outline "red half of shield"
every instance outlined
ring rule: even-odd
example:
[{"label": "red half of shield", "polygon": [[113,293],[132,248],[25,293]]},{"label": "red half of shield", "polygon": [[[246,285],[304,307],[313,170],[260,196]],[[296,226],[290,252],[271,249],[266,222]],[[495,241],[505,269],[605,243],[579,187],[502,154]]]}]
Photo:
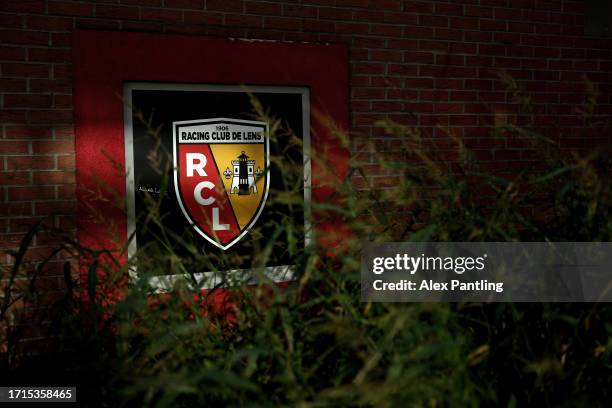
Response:
[{"label": "red half of shield", "polygon": [[198,232],[217,242],[225,245],[233,239],[240,233],[240,229],[223,183],[209,145],[205,144],[178,144],[178,170],[177,168],[179,198],[184,210]]}]

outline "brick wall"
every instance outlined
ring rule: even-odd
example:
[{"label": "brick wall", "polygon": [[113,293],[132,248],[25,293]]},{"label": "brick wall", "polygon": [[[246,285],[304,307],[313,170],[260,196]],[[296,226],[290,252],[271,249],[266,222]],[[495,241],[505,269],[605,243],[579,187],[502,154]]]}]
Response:
[{"label": "brick wall", "polygon": [[[488,136],[487,125],[516,119],[517,103],[498,78],[497,70],[503,68],[530,93],[535,104],[536,123],[565,147],[611,142],[609,136],[589,132],[574,107],[585,100],[583,74],[599,86],[600,114],[610,114],[612,86],[612,41],[584,36],[584,1],[561,0],[476,0],[448,1],[352,0],[270,1],[212,0],[105,0],[83,1],[49,0],[0,0],[0,248],[15,248],[28,227],[39,219],[66,230],[74,230],[74,134],[73,130],[70,33],[73,28],[137,31],[295,41],[346,43],[350,47],[351,118],[356,148],[363,139],[383,137],[372,122],[385,117],[418,127],[443,149],[448,129],[465,140],[491,168],[512,169],[538,157],[536,152],[510,146],[492,151],[498,141]],[[61,288],[61,263],[58,258],[41,281],[50,290]],[[54,242],[39,235],[30,256],[34,260],[49,252]],[[372,182],[394,181],[378,173],[372,164]],[[10,257],[3,254],[0,263],[10,262]]]}]

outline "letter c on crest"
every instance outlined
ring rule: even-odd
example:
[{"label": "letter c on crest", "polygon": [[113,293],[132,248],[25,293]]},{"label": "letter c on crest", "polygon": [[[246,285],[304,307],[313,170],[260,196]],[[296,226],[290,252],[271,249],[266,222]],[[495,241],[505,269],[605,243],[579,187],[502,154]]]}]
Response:
[{"label": "letter c on crest", "polygon": [[211,190],[215,188],[215,186],[212,182],[208,181],[202,181],[195,186],[194,193],[194,197],[197,203],[203,206],[211,205],[215,201],[215,197],[210,197],[204,198],[202,195],[202,190],[205,188]]}]

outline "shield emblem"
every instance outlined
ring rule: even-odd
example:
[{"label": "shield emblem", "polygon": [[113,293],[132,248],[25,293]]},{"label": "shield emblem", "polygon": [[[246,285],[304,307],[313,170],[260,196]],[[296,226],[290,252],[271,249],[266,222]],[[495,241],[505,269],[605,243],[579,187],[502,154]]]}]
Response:
[{"label": "shield emblem", "polygon": [[224,250],[228,249],[244,237],[256,222],[263,210],[269,192],[269,146],[268,125],[263,122],[223,118],[208,119],[173,122],[173,137],[174,183],[177,200],[184,215],[193,228],[210,243]]}]

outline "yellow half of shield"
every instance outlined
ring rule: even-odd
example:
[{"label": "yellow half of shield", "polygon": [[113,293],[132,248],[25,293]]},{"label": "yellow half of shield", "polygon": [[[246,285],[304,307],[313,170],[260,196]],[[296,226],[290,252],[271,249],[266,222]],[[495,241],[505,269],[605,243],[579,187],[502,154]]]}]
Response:
[{"label": "yellow half of shield", "polygon": [[241,230],[245,228],[254,216],[264,196],[266,163],[263,143],[256,144],[209,144],[213,154],[231,204]]}]

